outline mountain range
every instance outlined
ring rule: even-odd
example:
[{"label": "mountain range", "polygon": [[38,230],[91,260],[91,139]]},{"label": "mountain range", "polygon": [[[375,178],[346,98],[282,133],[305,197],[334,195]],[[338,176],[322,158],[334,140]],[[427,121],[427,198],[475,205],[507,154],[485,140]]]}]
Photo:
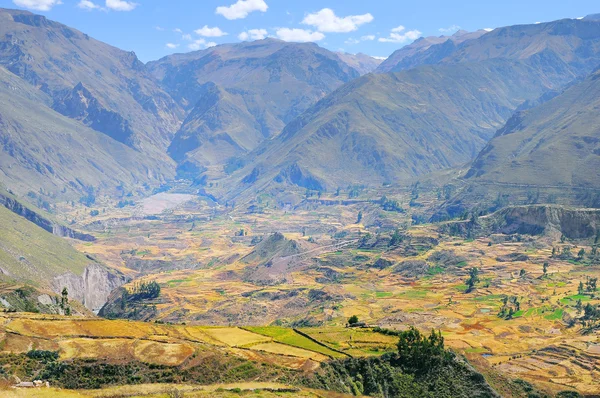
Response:
[{"label": "mountain range", "polygon": [[100,191],[119,196],[134,191],[145,193],[178,177],[206,187],[215,199],[230,200],[243,193],[249,197],[266,190],[284,191],[289,186],[318,190],[330,190],[354,184],[403,183],[423,175],[467,163],[477,158],[467,178],[493,176],[500,181],[508,180],[508,164],[491,164],[491,147],[511,150],[495,132],[520,120],[528,108],[555,103],[600,65],[600,20],[595,16],[469,32],[460,31],[451,36],[422,38],[401,49],[381,63],[372,57],[331,52],[311,43],[290,43],[272,39],[222,45],[185,54],[176,54],[143,65],[133,53],[119,50],[45,17],[22,11],[0,10],[0,122],[3,155],[0,160],[3,183],[22,195],[32,191],[50,201],[94,195]]}]

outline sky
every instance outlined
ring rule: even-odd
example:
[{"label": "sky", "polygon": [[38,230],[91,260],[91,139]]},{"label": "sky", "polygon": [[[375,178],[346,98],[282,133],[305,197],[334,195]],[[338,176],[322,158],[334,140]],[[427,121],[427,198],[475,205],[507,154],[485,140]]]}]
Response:
[{"label": "sky", "polygon": [[255,40],[267,37],[273,37],[288,41],[312,41],[330,50],[357,53],[361,52],[376,57],[387,57],[394,51],[422,36],[450,35],[460,29],[471,31],[518,24],[529,24],[567,18],[578,18],[590,14],[600,13],[600,2],[596,0],[456,0],[410,0],[192,0],[0,0],[0,7],[27,9],[77,29],[97,39],[128,51],[134,51],[144,63],[174,53],[187,52],[225,43]]}]

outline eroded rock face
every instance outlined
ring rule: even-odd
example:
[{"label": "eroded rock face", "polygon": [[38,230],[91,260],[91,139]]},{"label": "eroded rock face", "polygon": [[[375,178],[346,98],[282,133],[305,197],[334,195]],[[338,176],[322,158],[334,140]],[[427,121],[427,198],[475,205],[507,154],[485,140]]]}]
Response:
[{"label": "eroded rock face", "polygon": [[55,292],[60,293],[65,286],[68,290],[70,298],[75,299],[83,303],[89,309],[95,312],[99,311],[106,302],[111,292],[126,283],[128,280],[125,276],[115,271],[106,268],[98,264],[92,264],[85,268],[83,275],[79,276],[72,273],[65,274],[55,277],[52,283],[52,287]]},{"label": "eroded rock face", "polygon": [[135,142],[134,132],[130,125],[129,121],[124,118],[119,114],[110,110],[103,106],[99,100],[80,82],[73,89],[69,91],[63,96],[55,99],[53,109],[68,117],[79,120],[88,126],[95,130],[103,133],[120,142],[133,147]]},{"label": "eroded rock face", "polygon": [[91,235],[82,233],[65,226],[57,224],[51,220],[44,217],[38,213],[24,206],[18,201],[8,196],[0,194],[0,205],[2,205],[16,214],[20,215],[41,228],[55,235],[62,237],[67,237],[84,241],[94,241],[95,237]]}]

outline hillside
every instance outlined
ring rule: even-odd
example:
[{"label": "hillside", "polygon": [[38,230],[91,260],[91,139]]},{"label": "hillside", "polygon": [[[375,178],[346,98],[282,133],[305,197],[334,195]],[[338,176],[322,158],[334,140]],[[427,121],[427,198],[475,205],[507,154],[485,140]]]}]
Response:
[{"label": "hillside", "polygon": [[463,30],[459,30],[451,36],[438,36],[422,37],[394,52],[376,68],[376,73],[385,73],[393,71],[398,71],[425,64],[434,64],[439,62],[445,57],[456,49],[457,46],[464,42],[478,38],[487,33],[484,29],[473,32],[468,32]]},{"label": "hillside", "polygon": [[46,200],[52,201],[57,197],[68,200],[75,200],[91,192],[103,191],[113,193],[117,187],[122,185],[125,189],[132,189],[146,182],[156,185],[172,173],[169,167],[163,166],[139,152],[103,134],[93,130],[76,121],[59,114],[50,108],[51,98],[0,66],[0,139],[3,144],[0,148],[0,180],[18,194],[23,195],[32,192]]},{"label": "hillside", "polygon": [[536,67],[545,69],[549,79],[572,79],[588,73],[600,63],[598,48],[600,44],[600,21],[592,17],[584,19],[566,19],[539,24],[510,26],[498,28],[488,33],[481,31],[470,33],[459,32],[450,38],[433,38],[419,39],[414,43],[395,52],[377,69],[381,72],[401,70],[419,65],[428,64],[475,62],[498,58],[518,60],[529,60]]},{"label": "hillside", "polygon": [[359,76],[359,72],[347,64],[335,54],[312,43],[290,43],[272,39],[265,39],[260,41],[221,45],[204,50],[185,54],[175,54],[148,64],[150,70],[168,92],[185,108],[191,111],[181,129],[176,135],[169,149],[169,154],[180,163],[182,169],[200,169],[214,165],[219,165],[213,173],[222,173],[223,164],[229,159],[244,154],[253,149],[261,142],[280,133],[284,126],[324,96],[345,83]]},{"label": "hillside", "polygon": [[410,178],[467,162],[475,156],[487,141],[521,103],[529,98],[536,98],[548,89],[540,72],[523,63],[497,60],[473,64],[426,66],[398,73],[366,75],[344,86],[321,101],[285,128],[282,134],[258,149],[249,156],[248,165],[240,170],[223,185],[230,191],[222,193],[230,200],[244,189],[259,191],[273,184],[290,184],[314,190],[333,190],[353,184],[381,184],[387,182],[405,182]]},{"label": "hillside", "polygon": [[[85,34],[39,15],[19,10],[0,9],[0,66],[22,79],[40,91],[40,98],[28,98],[34,102],[40,101],[57,112],[78,122],[71,125],[82,131],[85,125],[127,146],[145,154],[145,167],[133,166],[133,170],[142,168],[150,183],[173,174],[172,162],[164,152],[172,137],[179,127],[182,113],[176,103],[154,81],[143,65],[132,52],[126,52],[93,39]],[[26,156],[35,157],[35,151],[21,144],[12,147]],[[43,124],[50,129],[63,130],[56,125],[63,122],[46,119]],[[22,116],[6,110],[3,119],[10,113],[18,123],[35,123],[29,120],[20,120]],[[48,118],[60,119],[48,110],[34,112],[37,119],[48,113]],[[107,174],[108,163],[97,161],[97,168]],[[4,86],[12,92],[10,78],[3,75]],[[51,168],[60,168],[60,164],[47,162]],[[23,109],[37,109],[30,104]],[[72,158],[78,156],[83,150],[72,154]],[[65,146],[65,141],[55,141],[60,145]],[[89,157],[84,156],[85,162],[89,163]],[[91,138],[92,143],[101,138]],[[31,181],[40,180],[39,175]],[[119,147],[111,143],[112,148]]]},{"label": "hillside", "polygon": [[487,145],[479,155],[466,175],[466,179],[491,181],[500,183],[521,184],[532,186],[552,186],[600,188],[600,112],[600,69],[584,81],[568,89],[557,97],[533,109],[515,114]]}]

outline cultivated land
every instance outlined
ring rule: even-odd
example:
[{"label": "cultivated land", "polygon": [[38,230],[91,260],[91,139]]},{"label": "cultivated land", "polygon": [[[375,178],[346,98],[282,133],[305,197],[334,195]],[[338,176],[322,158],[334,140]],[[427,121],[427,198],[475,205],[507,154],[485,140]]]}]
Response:
[{"label": "cultivated land", "polygon": [[[349,329],[344,326],[352,314],[370,326],[402,330],[414,325],[422,330],[440,329],[449,347],[468,358],[502,394],[505,379],[523,379],[550,393],[571,388],[588,395],[598,391],[600,344],[597,332],[586,333],[575,319],[582,315],[576,303],[600,305],[597,293],[578,294],[578,284],[598,275],[600,269],[586,256],[579,260],[574,257],[582,247],[589,255],[594,241],[568,241],[557,236],[493,235],[468,239],[441,232],[448,229],[435,224],[410,225],[412,217],[435,202],[435,193],[397,191],[393,197],[406,212],[384,211],[379,203],[368,201],[390,192],[363,192],[352,202],[342,204],[339,197],[306,198],[301,206],[277,211],[266,204],[259,213],[227,211],[198,197],[148,218],[136,214],[153,200],[148,198],[139,206],[110,210],[111,202],[100,202],[98,217],[76,208],[67,216],[77,218],[78,225],[98,238],[95,242],[79,242],[76,248],[140,281],[157,281],[161,287],[160,298],[116,304],[109,316],[165,323],[134,323],[129,321],[61,320],[45,321],[21,315],[5,319],[7,351],[31,349],[31,338],[43,349],[58,349],[63,359],[100,355],[119,355],[170,366],[182,366],[202,344],[251,360],[265,360],[290,369],[314,369],[330,358],[380,355],[394,350],[397,338],[367,329]],[[479,283],[467,294],[465,282],[470,267],[480,268]],[[553,247],[562,252],[567,246],[574,254],[572,258],[552,257]],[[513,314],[499,317],[505,298]],[[400,228],[398,241],[393,242],[395,226]],[[283,239],[272,238],[274,232],[282,232]],[[162,193],[158,200],[172,202]]]}]

